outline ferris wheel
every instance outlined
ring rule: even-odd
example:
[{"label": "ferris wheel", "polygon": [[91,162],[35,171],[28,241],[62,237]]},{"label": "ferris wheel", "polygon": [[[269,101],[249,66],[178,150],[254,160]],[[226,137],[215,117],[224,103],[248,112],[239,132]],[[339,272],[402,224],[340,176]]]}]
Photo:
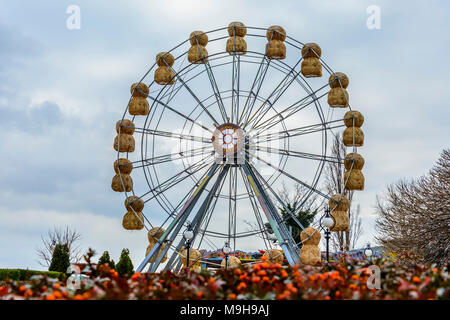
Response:
[{"label": "ferris wheel", "polygon": [[[179,270],[183,265],[196,270],[202,265],[221,267],[225,264],[208,259],[209,252],[223,252],[227,258],[225,266],[242,263],[236,252],[263,249],[270,261],[287,261],[291,266],[300,263],[314,264],[320,261],[320,230],[305,228],[277,192],[281,183],[301,185],[306,190],[301,196],[298,209],[314,195],[328,202],[332,220],[331,231],[348,230],[348,199],[342,194],[329,195],[320,190],[326,162],[342,163],[346,171],[340,178],[346,190],[364,190],[364,177],[361,170],[365,162],[356,149],[364,144],[364,135],[361,129],[364,119],[360,112],[351,109],[347,89],[349,81],[345,74],[333,71],[323,60],[321,49],[316,43],[303,43],[287,35],[281,26],[265,28],[245,26],[242,22],[231,22],[229,26],[206,32],[193,31],[189,38],[168,51],[157,54],[156,61],[138,82],[131,86],[131,97],[121,119],[116,124],[117,135],[114,142],[117,158],[114,164],[115,175],[112,181],[112,190],[125,193],[125,213],[122,226],[129,230],[145,230],[149,243],[145,257],[136,271],[141,271],[147,266],[150,273],[158,269]],[[329,155],[329,137],[345,127],[342,140],[353,151],[344,158]],[[288,220],[293,221],[303,230],[300,243],[295,241],[287,225]],[[282,250],[274,248],[274,239]],[[282,216],[279,209],[284,209],[287,214]]]}]

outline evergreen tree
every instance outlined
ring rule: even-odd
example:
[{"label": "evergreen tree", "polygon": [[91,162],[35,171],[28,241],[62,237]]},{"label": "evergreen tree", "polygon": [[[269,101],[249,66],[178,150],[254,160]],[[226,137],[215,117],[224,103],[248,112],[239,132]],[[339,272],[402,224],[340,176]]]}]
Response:
[{"label": "evergreen tree", "polygon": [[55,271],[59,272],[66,273],[68,268],[70,265],[70,252],[67,244],[57,244],[54,249],[51,261],[49,268],[49,271]]},{"label": "evergreen tree", "polygon": [[110,268],[112,269],[116,269],[116,265],[113,259],[112,259],[109,264]]},{"label": "evergreen tree", "polygon": [[[283,218],[286,219],[286,225],[292,227],[292,236],[296,243],[300,243],[299,245],[301,246],[301,240],[300,235],[302,230],[294,220],[290,216],[284,208],[279,208]],[[312,222],[313,222],[315,217],[317,213],[317,209],[313,210],[309,208],[305,210],[299,210],[295,215],[296,217],[303,226],[305,228],[309,227]],[[293,203],[287,203],[286,206],[291,212],[295,212],[297,208],[297,203],[295,202]]]},{"label": "evergreen tree", "polygon": [[131,260],[129,256],[129,250],[127,249],[123,249],[121,253],[120,259],[116,266],[116,270],[121,277],[131,276],[134,272],[134,270],[133,272],[134,267]]},{"label": "evergreen tree", "polygon": [[99,259],[97,265],[99,266],[104,264],[108,264],[111,269],[113,269],[112,264],[110,258],[109,252],[108,251],[104,251],[104,252],[100,258]]}]

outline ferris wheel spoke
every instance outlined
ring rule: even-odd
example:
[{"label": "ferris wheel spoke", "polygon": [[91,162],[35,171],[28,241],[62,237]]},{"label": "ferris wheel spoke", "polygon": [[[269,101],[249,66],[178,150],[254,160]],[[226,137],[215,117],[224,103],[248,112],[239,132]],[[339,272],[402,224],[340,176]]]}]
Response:
[{"label": "ferris wheel spoke", "polygon": [[135,132],[141,133],[158,136],[165,137],[174,138],[182,140],[201,142],[206,144],[210,144],[212,139],[208,139],[203,137],[186,134],[179,133],[173,132],[141,128],[135,128]]},{"label": "ferris wheel spoke", "polygon": [[267,249],[271,248],[270,247],[270,241],[266,232],[264,232],[265,229],[263,220],[260,212],[258,206],[257,202],[258,202],[250,185],[249,184],[248,179],[244,173],[241,166],[239,166],[240,172],[245,186],[248,194],[249,194],[249,200],[251,204],[257,223],[261,231],[261,235],[266,248]]},{"label": "ferris wheel spoke", "polygon": [[232,94],[231,117],[231,122],[234,122],[233,123],[238,121],[239,110],[240,96],[240,55],[233,52],[232,83]]},{"label": "ferris wheel spoke", "polygon": [[[298,72],[294,71],[304,58],[301,57],[285,76],[272,92],[255,112],[251,116],[248,120],[244,125],[243,128],[245,128],[252,123],[252,119],[256,126],[267,113],[275,104],[287,90],[295,80],[300,73],[300,67]],[[268,107],[264,108],[267,104],[268,102]],[[271,97],[274,100],[270,101]]]},{"label": "ferris wheel spoke", "polygon": [[210,117],[213,122],[213,124],[217,123],[217,121],[203,104],[200,100],[194,93],[192,90],[180,76],[179,77],[177,72],[165,62],[168,67],[171,68],[174,73],[177,80],[178,81],[182,84],[182,86],[186,88],[186,89],[192,96],[201,107],[202,107],[206,114]]},{"label": "ferris wheel spoke", "polygon": [[[204,65],[215,97],[224,122],[228,122],[228,118],[220,93],[215,77],[209,62],[207,58],[203,56],[203,52],[202,48],[201,48],[197,38],[195,38],[199,52],[200,52],[202,61]],[[220,123],[215,122],[218,124]]]},{"label": "ferris wheel spoke", "polygon": [[287,118],[300,111],[319,100],[323,97],[329,93],[327,91],[319,96],[315,95],[328,86],[327,84],[314,91],[310,93],[306,96],[287,107],[281,111],[277,114],[265,120],[257,125],[252,129],[263,129],[267,130],[271,128]]},{"label": "ferris wheel spoke", "polygon": [[[180,172],[172,176],[157,186],[152,188],[141,196],[138,198],[142,198],[146,196],[151,193],[154,195],[148,199],[144,200],[144,202],[148,202],[160,194],[166,191],[179,183],[207,166],[206,160],[207,160],[212,156],[210,155],[207,156],[200,161],[196,163],[191,165]],[[180,178],[183,174],[187,174],[181,178]],[[153,192],[159,192],[156,194]]]},{"label": "ferris wheel spoke", "polygon": [[325,161],[335,163],[339,163],[343,164],[344,159],[336,157],[329,156],[309,153],[302,152],[291,150],[275,148],[256,145],[257,146],[252,146],[256,151],[260,151],[268,153],[281,155],[290,156],[301,158],[312,160],[321,161]]},{"label": "ferris wheel spoke", "polygon": [[258,70],[253,81],[252,86],[250,90],[238,121],[240,126],[248,121],[248,118],[251,113],[258,96],[265,77],[267,73],[270,64],[270,60],[264,55],[261,60]]},{"label": "ferris wheel spoke", "polygon": [[300,180],[291,174],[288,173],[284,170],[274,165],[267,161],[262,159],[256,155],[250,152],[248,153],[260,161],[264,163],[273,169],[281,173],[287,177],[302,185],[307,188],[321,196],[329,200],[331,197],[327,195],[306,183]]},{"label": "ferris wheel spoke", "polygon": [[[273,189],[271,186],[256,169],[249,162],[249,166],[251,166],[258,177],[266,186],[268,190],[272,193],[275,198],[288,214],[293,221],[303,230],[305,229],[301,222],[296,218],[295,213],[297,212],[292,212],[279,196]],[[301,206],[300,205],[297,211],[301,210]],[[282,221],[286,221],[285,219]]]},{"label": "ferris wheel spoke", "polygon": [[[215,191],[217,192],[213,195],[214,200],[207,213],[205,217],[201,222],[199,234],[201,234],[199,242],[198,247],[200,247],[203,241],[207,241],[209,240],[205,237],[205,233],[208,228],[218,200],[223,188],[224,184],[225,184],[226,176],[221,180],[219,188]],[[229,168],[226,173],[227,175],[229,172]],[[202,223],[205,227],[201,227]],[[211,247],[215,247],[214,245]]]},{"label": "ferris wheel spoke", "polygon": [[237,176],[236,167],[230,169],[229,182],[228,206],[228,216],[229,214],[228,221],[229,219],[228,228],[228,242],[230,243],[232,238],[234,242],[234,249],[235,247],[236,225],[236,217],[237,201],[236,197],[237,185]]},{"label": "ferris wheel spoke", "polygon": [[149,95],[148,94],[148,98],[159,104],[178,115],[193,123],[207,131],[213,133],[213,131],[200,123],[187,116],[175,109],[171,107],[167,104],[158,99],[155,98]]},{"label": "ferris wheel spoke", "polygon": [[[146,166],[159,164],[168,162],[173,161],[182,160],[182,159],[204,155],[206,150],[212,148],[212,146],[204,146],[206,147],[197,148],[185,151],[181,151],[163,155],[153,157],[135,161],[131,162],[133,165],[137,163],[141,163],[143,165],[133,166],[134,169]],[[212,154],[213,150],[208,153]]]},{"label": "ferris wheel spoke", "polygon": [[[339,119],[337,120],[332,120],[325,122],[318,123],[311,125],[300,127],[290,129],[272,133],[264,134],[257,134],[251,138],[255,140],[255,145],[266,142],[283,139],[290,137],[304,135],[319,132],[321,131],[334,129],[339,128],[345,126],[345,124],[341,124],[332,126],[329,124],[334,124],[338,122],[342,122],[343,119]],[[259,132],[266,131],[264,130],[259,130]]]},{"label": "ferris wheel spoke", "polygon": [[[172,218],[175,218],[178,211],[181,210],[182,206],[186,203],[187,199],[189,199],[195,191],[195,189],[199,186],[195,183],[189,190],[186,194],[178,203],[173,209],[172,210],[168,215],[167,217],[161,225],[161,227],[164,227],[167,222]],[[198,181],[202,181],[207,175],[209,171],[207,169],[201,176]]]}]

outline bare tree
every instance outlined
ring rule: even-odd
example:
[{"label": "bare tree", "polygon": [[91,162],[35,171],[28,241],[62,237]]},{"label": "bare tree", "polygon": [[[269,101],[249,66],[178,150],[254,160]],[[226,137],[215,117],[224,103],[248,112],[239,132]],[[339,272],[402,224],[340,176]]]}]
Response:
[{"label": "bare tree", "polygon": [[388,187],[384,198],[377,197],[377,205],[376,209],[378,216],[376,223],[376,228],[379,234],[376,238],[380,243],[395,252],[401,253],[411,251],[413,256],[431,263],[443,265],[449,263],[450,252],[450,149],[444,149],[437,163],[427,174],[417,179],[409,180],[402,180]]},{"label": "bare tree", "polygon": [[39,260],[38,260],[41,265],[45,267],[49,267],[52,257],[55,246],[59,244],[61,245],[66,244],[68,245],[70,255],[69,257],[71,263],[76,263],[80,261],[82,257],[81,251],[79,247],[75,243],[81,239],[81,234],[75,231],[70,229],[67,225],[65,229],[54,227],[54,230],[49,230],[46,238],[42,237],[43,245],[42,247],[36,250]]},{"label": "bare tree", "polygon": [[[338,161],[334,162],[328,162],[325,168],[325,187],[329,195],[336,194],[343,194],[350,200],[350,207],[348,212],[350,225],[348,231],[342,231],[332,232],[331,244],[335,251],[347,251],[354,248],[363,231],[361,227],[360,208],[358,206],[356,212],[352,210],[353,191],[346,190],[345,187],[343,178],[345,170],[344,165],[342,161]],[[342,134],[340,133],[335,135],[333,141],[332,140],[331,156],[340,159],[344,159],[346,155],[346,148],[341,139]]]}]

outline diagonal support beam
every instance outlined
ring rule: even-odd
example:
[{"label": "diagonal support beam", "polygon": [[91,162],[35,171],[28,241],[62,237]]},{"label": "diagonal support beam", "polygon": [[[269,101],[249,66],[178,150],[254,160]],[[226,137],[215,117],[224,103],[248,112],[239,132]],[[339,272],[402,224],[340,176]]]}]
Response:
[{"label": "diagonal support beam", "polygon": [[[211,178],[214,174],[219,165],[220,164],[214,163],[206,176],[200,183],[198,187],[187,201],[183,207],[164,233],[158,240],[152,249],[142,262],[137,269],[137,272],[141,272],[143,269],[152,258],[153,256],[153,261],[152,265],[151,272],[155,272],[163,257],[169,248],[170,246],[170,242],[173,241],[189,215],[195,205],[203,192]],[[162,251],[161,254],[157,255],[161,247],[163,242],[169,242]]]},{"label": "diagonal support beam", "polygon": [[[231,165],[225,165],[221,171],[211,190],[209,194],[205,199],[194,218],[192,221],[191,225],[193,229],[194,236],[191,241],[193,243],[195,239],[198,234],[201,224],[210,206],[213,199],[217,192],[222,181],[226,175]],[[171,270],[172,266],[178,255],[182,247],[186,245],[186,240],[182,237],[175,250],[163,270]]]},{"label": "diagonal support beam", "polygon": [[298,248],[292,236],[279,214],[276,208],[262,186],[258,178],[251,167],[246,162],[242,167],[253,190],[261,206],[282,249],[290,265],[292,266],[300,263]]}]

